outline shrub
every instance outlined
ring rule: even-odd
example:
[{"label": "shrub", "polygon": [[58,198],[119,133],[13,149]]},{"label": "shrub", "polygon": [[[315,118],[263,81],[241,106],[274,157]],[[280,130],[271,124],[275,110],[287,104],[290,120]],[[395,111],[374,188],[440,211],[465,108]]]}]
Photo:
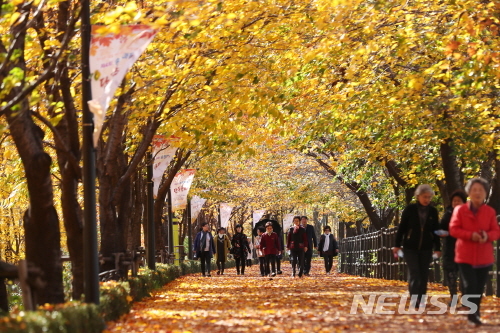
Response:
[{"label": "shrub", "polygon": [[[71,302],[59,305],[46,305],[33,312],[15,311],[4,317],[0,317],[0,331],[10,333],[36,333],[40,332],[63,333],[87,333],[102,332],[105,327],[105,322],[116,320],[130,311],[131,303],[150,295],[152,291],[181,276],[187,274],[199,273],[201,270],[200,261],[184,261],[180,266],[160,264],[156,264],[156,270],[140,269],[138,277],[132,277],[127,281],[111,281],[100,284],[100,304],[96,305],[77,302]],[[227,268],[235,266],[234,259],[225,263]]]},{"label": "shrub", "polygon": [[128,282],[121,282],[112,281],[101,283],[100,288],[100,300],[99,309],[103,318],[106,322],[109,321],[118,319],[122,315],[129,312],[133,298],[130,292],[130,287]]},{"label": "shrub", "polygon": [[99,307],[93,304],[82,304],[74,302],[57,305],[48,305],[41,307],[36,311],[20,311],[0,319],[0,331],[8,333],[17,333],[21,332],[38,333],[46,332],[57,333],[87,333],[102,332],[105,327],[105,323],[99,311]]}]

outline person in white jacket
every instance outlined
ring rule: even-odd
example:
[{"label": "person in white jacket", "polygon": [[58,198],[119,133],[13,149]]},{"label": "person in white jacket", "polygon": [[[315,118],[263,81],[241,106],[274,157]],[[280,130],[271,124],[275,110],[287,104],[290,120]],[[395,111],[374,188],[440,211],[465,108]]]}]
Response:
[{"label": "person in white jacket", "polygon": [[258,234],[254,239],[254,243],[256,251],[256,254],[259,260],[259,261],[261,276],[265,276],[265,257],[264,253],[260,247],[261,237],[265,230],[262,226],[257,229],[257,234]]}]

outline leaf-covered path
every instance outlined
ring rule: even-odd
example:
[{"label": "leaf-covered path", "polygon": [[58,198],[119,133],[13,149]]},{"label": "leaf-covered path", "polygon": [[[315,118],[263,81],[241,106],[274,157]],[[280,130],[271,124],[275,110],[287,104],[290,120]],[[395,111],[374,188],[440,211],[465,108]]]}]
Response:
[{"label": "leaf-covered path", "polygon": [[[405,282],[363,278],[336,273],[325,276],[321,261],[313,261],[312,276],[300,278],[290,278],[291,269],[288,263],[284,263],[284,274],[272,279],[260,277],[258,273],[258,266],[254,265],[247,271],[245,276],[237,276],[234,269],[227,270],[223,277],[213,274],[211,278],[204,278],[199,275],[190,275],[182,277],[166,285],[152,296],[134,304],[132,311],[118,322],[108,323],[108,332],[268,332],[305,332],[309,333],[346,331],[359,332],[415,332],[419,331],[436,332],[500,332],[500,300],[494,297],[487,297],[483,299],[481,312],[484,325],[478,328],[470,328],[467,324],[464,315],[446,313],[441,315],[421,314],[396,314],[392,315],[366,314],[359,308],[357,314],[350,314],[354,294],[407,294],[407,286]],[[440,295],[447,294],[446,288],[436,284],[431,284],[429,295]],[[398,306],[385,306],[385,310],[395,310]],[[426,311],[439,309],[430,304]],[[386,304],[400,300],[387,299]]]}]

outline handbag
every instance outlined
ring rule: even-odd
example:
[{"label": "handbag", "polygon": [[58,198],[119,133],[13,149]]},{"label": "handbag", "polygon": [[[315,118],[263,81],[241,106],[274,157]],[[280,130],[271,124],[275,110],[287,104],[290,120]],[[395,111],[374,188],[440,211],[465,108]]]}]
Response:
[{"label": "handbag", "polygon": [[229,251],[230,254],[234,254],[234,247],[231,247]]}]

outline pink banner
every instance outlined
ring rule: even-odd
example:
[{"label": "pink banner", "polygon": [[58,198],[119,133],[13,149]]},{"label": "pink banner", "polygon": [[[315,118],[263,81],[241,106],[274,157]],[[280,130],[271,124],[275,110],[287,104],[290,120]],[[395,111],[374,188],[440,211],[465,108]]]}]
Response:
[{"label": "pink banner", "polygon": [[179,139],[175,137],[166,138],[166,137],[162,135],[155,135],[153,139],[152,145],[153,149],[153,184],[154,182],[153,193],[154,197],[156,198],[161,181],[164,173],[167,168],[174,157],[177,149],[171,144]]},{"label": "pink banner", "polygon": [[198,196],[193,196],[191,199],[190,203],[191,205],[191,218],[194,222],[198,216],[203,206],[207,200]]},{"label": "pink banner", "polygon": [[179,171],[174,178],[170,188],[171,193],[172,197],[172,211],[180,210],[181,209],[185,209],[187,205],[187,196],[195,174],[196,170],[194,169],[185,169]]},{"label": "pink banner", "polygon": [[94,115],[94,145],[96,146],[98,141],[107,110],[116,91],[128,71],[153,39],[157,31],[147,25],[131,25],[121,26],[119,32],[115,33],[109,32],[101,32],[98,30],[106,30],[105,26],[93,25],[90,49],[90,63],[92,100],[88,102],[90,110]]},{"label": "pink banner", "polygon": [[220,215],[221,227],[227,228],[228,224],[231,214],[233,207],[233,206],[227,203],[221,203],[220,206]]},{"label": "pink banner", "polygon": [[264,214],[265,212],[265,210],[257,210],[253,211],[253,225],[254,227],[256,223],[259,222],[259,221]]}]

